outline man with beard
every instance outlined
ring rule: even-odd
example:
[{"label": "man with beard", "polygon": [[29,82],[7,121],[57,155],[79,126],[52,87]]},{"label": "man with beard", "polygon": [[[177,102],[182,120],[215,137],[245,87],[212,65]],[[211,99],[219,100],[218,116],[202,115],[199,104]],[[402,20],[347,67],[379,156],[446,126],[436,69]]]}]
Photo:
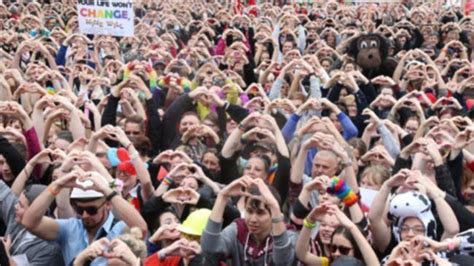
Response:
[{"label": "man with beard", "polygon": [[[64,176],[51,183],[45,191],[38,196],[24,215],[23,224],[30,232],[43,239],[58,242],[61,247],[66,265],[70,265],[74,258],[91,243],[106,236],[110,240],[122,234],[127,226],[140,228],[143,233],[147,231],[146,223],[137,211],[115,191],[111,189],[102,176],[96,172],[80,173],[74,170]],[[78,218],[60,219],[53,219],[43,215],[63,188],[71,188],[70,200]],[[99,258],[92,261],[91,265],[104,265],[106,258]],[[80,183],[87,187],[86,191],[77,187]]]}]

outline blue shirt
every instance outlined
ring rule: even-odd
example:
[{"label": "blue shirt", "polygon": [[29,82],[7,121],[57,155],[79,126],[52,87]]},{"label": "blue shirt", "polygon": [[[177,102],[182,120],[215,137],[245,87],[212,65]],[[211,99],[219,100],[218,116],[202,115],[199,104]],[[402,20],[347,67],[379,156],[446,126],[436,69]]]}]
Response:
[{"label": "blue shirt", "polygon": [[[64,261],[66,265],[70,265],[73,259],[89,245],[88,237],[86,229],[84,228],[82,220],[77,218],[71,218],[69,219],[60,219],[56,220],[59,226],[59,234],[57,240],[56,240],[59,244],[63,253]],[[114,217],[111,211],[106,220],[102,226],[95,234],[94,241],[104,236],[104,235],[110,240],[122,234],[127,225],[124,222],[120,221],[116,223],[112,226],[112,224]],[[106,265],[107,263],[105,258],[96,258],[90,265]]]}]

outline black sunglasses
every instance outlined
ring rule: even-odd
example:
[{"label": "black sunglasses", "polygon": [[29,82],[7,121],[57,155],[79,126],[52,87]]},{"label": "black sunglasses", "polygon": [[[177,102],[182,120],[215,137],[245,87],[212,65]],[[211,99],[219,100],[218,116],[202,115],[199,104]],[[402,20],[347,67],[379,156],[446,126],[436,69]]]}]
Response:
[{"label": "black sunglasses", "polygon": [[81,216],[83,215],[84,211],[88,213],[88,215],[96,215],[101,207],[105,205],[106,201],[105,200],[102,204],[96,207],[97,206],[80,207],[74,204],[75,205],[72,205],[77,214],[78,214]]},{"label": "black sunglasses", "polygon": [[349,253],[352,249],[352,248],[342,246],[334,245],[330,245],[329,248],[331,253],[335,253],[338,249],[339,251],[342,255],[348,255]]}]

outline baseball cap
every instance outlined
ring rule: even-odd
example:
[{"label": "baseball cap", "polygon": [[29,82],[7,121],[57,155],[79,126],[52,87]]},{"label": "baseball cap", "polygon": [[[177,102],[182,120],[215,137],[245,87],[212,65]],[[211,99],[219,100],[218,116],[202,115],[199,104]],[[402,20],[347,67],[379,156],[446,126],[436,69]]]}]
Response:
[{"label": "baseball cap", "polygon": [[272,144],[261,141],[252,141],[247,144],[242,151],[242,157],[246,159],[247,159],[250,157],[250,153],[254,151],[255,149],[259,148],[263,149],[267,151],[270,151],[274,153],[276,152],[276,148],[275,144]]}]

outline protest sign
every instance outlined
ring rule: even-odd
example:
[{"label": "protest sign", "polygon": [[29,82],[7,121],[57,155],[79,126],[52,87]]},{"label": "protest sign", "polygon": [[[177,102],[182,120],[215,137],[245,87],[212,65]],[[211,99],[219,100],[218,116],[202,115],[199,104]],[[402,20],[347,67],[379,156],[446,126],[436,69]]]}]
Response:
[{"label": "protest sign", "polygon": [[363,204],[370,208],[375,197],[378,192],[378,191],[372,189],[360,188],[359,189],[361,197],[361,200]]},{"label": "protest sign", "polygon": [[120,36],[134,36],[134,13],[132,0],[78,0],[77,7],[80,32],[86,34]]}]

